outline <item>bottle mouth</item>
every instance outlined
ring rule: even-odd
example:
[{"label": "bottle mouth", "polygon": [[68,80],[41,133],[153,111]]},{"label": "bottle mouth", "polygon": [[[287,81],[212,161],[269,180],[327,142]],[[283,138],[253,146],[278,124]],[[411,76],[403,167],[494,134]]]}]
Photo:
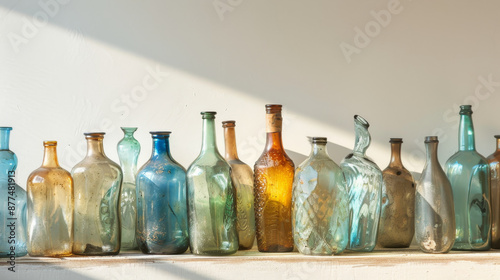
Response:
[{"label": "bottle mouth", "polygon": [[136,127],[120,127],[124,132],[131,133],[135,132],[138,128]]},{"label": "bottle mouth", "polygon": [[46,147],[51,146],[57,146],[57,141],[52,141],[53,140],[49,141],[43,141],[43,145]]},{"label": "bottle mouth", "polygon": [[500,135],[494,135],[494,138],[499,139],[500,139]]},{"label": "bottle mouth", "polygon": [[215,119],[215,115],[218,113],[214,111],[203,111],[202,113],[201,111],[202,118],[205,119]]},{"label": "bottle mouth", "polygon": [[235,127],[235,121],[233,120],[229,120],[227,121],[223,121],[222,123],[222,127],[224,128],[228,128]]},{"label": "bottle mouth", "polygon": [[327,144],[327,137],[308,137],[310,142],[314,144]]},{"label": "bottle mouth", "polygon": [[473,107],[470,105],[462,105],[460,106],[460,110],[459,114],[472,114],[473,112],[471,108]]},{"label": "bottle mouth", "polygon": [[401,138],[390,138],[390,141],[388,142],[393,143],[403,143],[403,139]]},{"label": "bottle mouth", "polygon": [[277,113],[281,112],[282,108],[282,105],[280,104],[267,104],[265,105],[266,109],[266,113],[269,114]]},{"label": "bottle mouth", "polygon": [[153,138],[163,136],[168,136],[173,132],[169,131],[150,131],[150,135],[151,134]]},{"label": "bottle mouth", "polygon": [[439,136],[426,136],[425,139],[425,141],[423,142],[428,143],[437,143],[439,142],[438,137]]},{"label": "bottle mouth", "polygon": [[105,133],[103,132],[86,132],[88,133],[84,133],[86,139],[102,139],[104,137]]},{"label": "bottle mouth", "polygon": [[11,131],[12,129],[12,127],[0,127],[0,130],[4,130]]},{"label": "bottle mouth", "polygon": [[356,123],[361,125],[365,127],[366,128],[370,127],[369,126],[369,125],[368,121],[359,115],[354,115],[354,119]]}]

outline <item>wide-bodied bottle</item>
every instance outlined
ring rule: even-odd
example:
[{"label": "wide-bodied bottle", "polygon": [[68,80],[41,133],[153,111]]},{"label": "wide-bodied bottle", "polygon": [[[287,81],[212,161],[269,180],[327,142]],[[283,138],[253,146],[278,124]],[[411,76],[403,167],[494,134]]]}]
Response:
[{"label": "wide-bodied bottle", "polygon": [[189,246],[188,227],[187,193],[186,186],[186,170],[171,157],[169,139],[171,132],[163,131],[151,132],[153,143],[152,153],[150,158],[138,172],[136,181],[137,211],[137,227],[136,236],[139,248],[144,254],[175,254],[184,253]]},{"label": "wide-bodied bottle", "polygon": [[452,186],[455,209],[456,233],[456,239],[452,250],[489,250],[491,246],[491,226],[490,191],[490,168],[486,159],[476,151],[472,115],[471,105],[461,105],[460,109],[459,144],[459,150],[447,160],[445,167],[445,172]]},{"label": "wide-bodied bottle", "polygon": [[292,217],[291,207],[292,203],[292,193],[295,168],[293,161],[289,158],[284,149],[282,141],[282,105],[271,104],[273,105],[266,105],[266,144],[263,152],[254,165],[254,185],[256,230],[257,242],[259,251],[264,252],[288,252],[293,250]]},{"label": "wide-bodied bottle", "polygon": [[490,156],[486,157],[490,167],[491,183],[491,193],[492,227],[492,238],[491,247],[494,249],[500,249],[500,135],[495,135],[496,141],[496,150]]},{"label": "wide-bodied bottle", "polygon": [[73,243],[73,213],[74,209],[73,186],[73,180],[69,172],[59,166],[57,155],[57,141],[44,141],[44,154],[42,166],[33,171],[28,178],[27,184],[28,206],[28,249],[30,256],[41,257],[59,257],[71,255]]},{"label": "wide-bodied bottle", "polygon": [[370,145],[371,137],[368,131],[369,123],[359,115],[354,115],[355,133],[355,145],[353,151],[343,159],[340,166],[345,175],[349,196],[350,220],[350,229],[348,249],[356,251],[372,251],[376,245],[377,233],[380,215],[383,179],[382,172],[373,160],[366,156],[366,151]]},{"label": "wide-bodied bottle", "polygon": [[187,171],[188,209],[189,228],[190,246],[192,253],[200,255],[227,255],[235,253],[238,249],[238,234],[236,226],[236,202],[235,193],[231,178],[231,167],[220,154],[217,148],[215,137],[215,126],[214,122],[216,112],[202,112],[203,124],[203,133],[202,146],[200,154],[190,166]]},{"label": "wide-bodied bottle", "polygon": [[120,209],[119,201],[123,176],[120,166],[116,163],[112,161],[105,155],[103,145],[104,133],[99,132],[95,133],[85,133],[85,137],[87,142],[87,153],[85,157],[81,162],[74,166],[71,172],[74,182],[74,233],[73,254],[82,255],[115,255],[119,253],[121,232],[119,211]]}]

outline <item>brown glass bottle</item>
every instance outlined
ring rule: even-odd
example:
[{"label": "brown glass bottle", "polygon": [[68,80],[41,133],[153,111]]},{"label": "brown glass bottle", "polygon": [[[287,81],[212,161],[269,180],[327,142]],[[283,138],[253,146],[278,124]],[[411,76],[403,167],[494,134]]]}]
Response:
[{"label": "brown glass bottle", "polygon": [[495,135],[496,141],[496,149],[494,153],[487,157],[487,160],[490,167],[491,185],[491,199],[492,221],[492,233],[491,248],[496,249],[500,249],[500,135]]},{"label": "brown glass bottle", "polygon": [[295,169],[293,161],[287,155],[283,147],[281,131],[282,127],[281,105],[266,105],[266,128],[267,136],[265,149],[260,157],[256,162],[254,168],[254,186],[256,231],[258,248],[260,252],[288,252],[293,250],[293,242],[291,216],[292,193],[294,173]]}]

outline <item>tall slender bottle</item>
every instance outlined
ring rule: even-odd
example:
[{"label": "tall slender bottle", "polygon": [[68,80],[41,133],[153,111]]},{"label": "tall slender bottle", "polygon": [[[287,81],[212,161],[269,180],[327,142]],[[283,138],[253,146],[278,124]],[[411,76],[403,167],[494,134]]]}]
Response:
[{"label": "tall slender bottle", "polygon": [[254,168],[254,185],[256,228],[257,242],[259,251],[264,252],[288,252],[293,250],[293,243],[291,211],[293,182],[295,169],[294,163],[288,156],[283,148],[282,139],[282,105],[276,105],[266,105],[266,129],[267,135],[265,148],[259,159],[256,162]]},{"label": "tall slender bottle", "polygon": [[347,246],[349,230],[349,215],[348,196],[344,176],[341,169],[329,156],[326,149],[327,137],[312,137],[312,147],[310,155],[296,170],[293,192],[293,228],[295,245],[302,254],[315,255],[329,255],[342,253]]},{"label": "tall slender bottle", "polygon": [[350,219],[350,232],[348,249],[356,251],[372,251],[376,245],[377,233],[380,215],[382,187],[383,183],[383,177],[380,169],[365,153],[370,144],[371,137],[368,131],[369,123],[359,115],[354,115],[355,133],[355,145],[352,153],[346,156],[342,161],[340,166],[344,173],[348,187],[349,197]]},{"label": "tall slender bottle", "polygon": [[27,182],[28,208],[28,249],[30,256],[59,257],[71,255],[73,242],[73,213],[74,209],[73,188],[73,180],[69,172],[59,166],[57,155],[57,141],[44,141],[44,154],[42,166],[31,173]]},{"label": "tall slender bottle", "polygon": [[235,253],[238,249],[238,234],[236,226],[236,205],[235,193],[231,178],[231,167],[220,154],[217,148],[215,137],[215,126],[214,122],[216,112],[202,112],[203,120],[203,135],[202,146],[200,154],[190,166],[187,171],[188,209],[190,245],[192,253],[202,255],[226,255]]},{"label": "tall slender bottle", "polygon": [[450,157],[446,163],[445,171],[452,187],[455,207],[456,233],[456,238],[453,250],[489,250],[491,246],[491,226],[490,193],[490,169],[487,161],[483,156],[476,152],[473,126],[471,105],[462,105],[460,112],[459,145],[459,151]]},{"label": "tall slender bottle", "polygon": [[123,181],[120,199],[120,210],[121,232],[121,250],[132,250],[137,249],[137,244],[135,236],[137,217],[136,184],[137,163],[140,151],[140,145],[133,135],[137,128],[138,127],[120,127],[124,133],[124,136],[117,145],[117,150],[123,174]]},{"label": "tall slender bottle", "polygon": [[98,132],[96,133],[85,133],[85,137],[87,142],[87,154],[83,160],[74,166],[71,172],[74,182],[74,233],[73,254],[82,255],[115,255],[119,253],[121,232],[119,209],[119,201],[123,176],[120,166],[111,160],[105,155],[103,145],[104,133]]},{"label": "tall slender bottle", "polygon": [[414,220],[415,198],[415,184],[412,175],[403,165],[401,159],[401,152],[402,138],[390,138],[391,148],[391,159],[387,168],[383,170],[383,177],[384,183],[382,189],[382,204],[378,232],[377,243],[380,247],[393,248],[402,248],[409,247],[414,235]]},{"label": "tall slender bottle", "polygon": [[455,217],[452,188],[438,160],[437,152],[438,142],[437,136],[429,136],[425,138],[426,152],[426,162],[420,178],[417,183],[416,191],[415,210],[415,239],[422,251],[428,253],[446,253],[450,251],[455,241]]},{"label": "tall slender bottle", "polygon": [[18,162],[16,154],[9,149],[10,132],[13,127],[0,127],[0,258],[8,258],[13,256],[20,257],[27,254],[27,198],[26,191],[15,182],[15,172]]},{"label": "tall slender bottle", "polygon": [[169,139],[171,132],[167,131],[158,131],[156,132],[151,132],[153,143],[152,153],[150,158],[137,174],[137,240],[140,250],[146,254],[175,254],[184,253],[189,246],[188,227],[187,193],[186,186],[186,170],[172,158],[170,151]]},{"label": "tall slender bottle", "polygon": [[496,141],[496,149],[494,153],[490,155],[487,159],[490,167],[491,183],[491,199],[492,221],[492,238],[491,247],[495,249],[500,249],[500,135],[495,135]]},{"label": "tall slender bottle", "polygon": [[255,240],[255,220],[254,205],[253,182],[253,173],[250,167],[239,159],[236,146],[235,127],[235,121],[224,121],[223,124],[225,140],[225,158],[230,165],[232,170],[231,176],[236,194],[236,204],[237,226],[239,241],[239,249],[244,250],[252,248]]}]

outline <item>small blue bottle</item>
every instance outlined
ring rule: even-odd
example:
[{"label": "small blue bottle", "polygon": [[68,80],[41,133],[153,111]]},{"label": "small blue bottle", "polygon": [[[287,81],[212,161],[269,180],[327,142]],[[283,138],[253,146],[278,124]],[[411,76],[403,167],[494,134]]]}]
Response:
[{"label": "small blue bottle", "polygon": [[27,196],[25,190],[15,183],[15,171],[18,162],[17,157],[9,148],[9,140],[11,127],[0,127],[0,258],[8,258],[13,256],[18,257],[27,255]]},{"label": "small blue bottle", "polygon": [[186,170],[178,163],[173,159],[170,153],[169,140],[170,132],[161,132],[151,132],[153,141],[153,146],[151,158],[138,172],[136,182],[137,210],[137,218],[136,239],[140,250],[146,254],[178,254],[183,253],[189,248],[188,227],[187,196],[186,181]]}]

